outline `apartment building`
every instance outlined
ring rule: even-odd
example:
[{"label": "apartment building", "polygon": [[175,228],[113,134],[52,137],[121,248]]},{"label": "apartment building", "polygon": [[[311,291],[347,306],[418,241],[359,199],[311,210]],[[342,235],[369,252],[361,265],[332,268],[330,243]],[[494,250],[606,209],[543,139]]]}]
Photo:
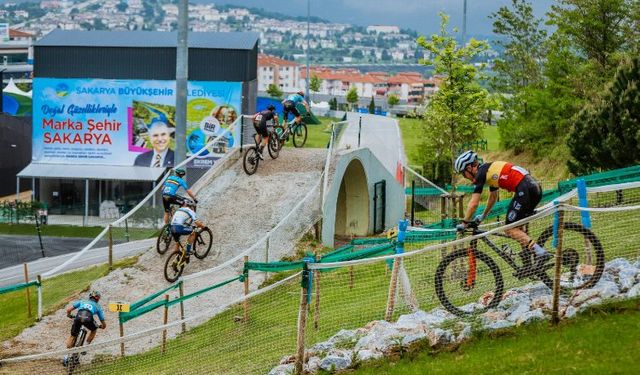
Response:
[{"label": "apartment building", "polygon": [[286,93],[294,92],[300,89],[299,83],[300,81],[300,66],[294,62],[268,55],[262,54],[258,54],[258,91],[266,91],[269,85],[273,84],[277,85],[280,89]]}]

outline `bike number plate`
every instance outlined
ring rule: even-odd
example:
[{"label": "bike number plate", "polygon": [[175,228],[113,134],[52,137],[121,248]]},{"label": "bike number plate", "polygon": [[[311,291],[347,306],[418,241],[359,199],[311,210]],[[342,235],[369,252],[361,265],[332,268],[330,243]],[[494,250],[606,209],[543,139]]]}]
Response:
[{"label": "bike number plate", "polygon": [[126,302],[109,302],[108,307],[109,305],[109,311],[112,312],[130,312],[130,303]]}]

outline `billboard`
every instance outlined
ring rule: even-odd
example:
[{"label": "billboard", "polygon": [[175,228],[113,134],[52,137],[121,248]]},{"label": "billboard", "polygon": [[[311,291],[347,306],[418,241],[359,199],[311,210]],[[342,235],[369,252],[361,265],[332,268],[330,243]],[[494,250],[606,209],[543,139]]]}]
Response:
[{"label": "billboard", "polygon": [[[33,161],[44,163],[124,165],[155,167],[173,167],[175,143],[175,81],[139,80],[69,79],[34,78],[33,83]],[[201,149],[208,141],[222,133],[240,114],[242,90],[241,82],[206,82],[194,81],[188,83],[187,102],[186,147],[188,156]],[[233,144],[234,138],[230,136],[204,152],[202,156],[193,161],[190,166],[208,168]]]}]

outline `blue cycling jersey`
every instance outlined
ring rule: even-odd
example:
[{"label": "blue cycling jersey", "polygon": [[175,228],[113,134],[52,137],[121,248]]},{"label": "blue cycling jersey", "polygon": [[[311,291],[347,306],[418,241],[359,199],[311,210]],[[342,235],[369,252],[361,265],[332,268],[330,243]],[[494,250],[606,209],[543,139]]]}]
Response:
[{"label": "blue cycling jersey", "polygon": [[73,307],[79,310],[87,310],[93,314],[97,314],[100,321],[104,321],[104,315],[102,309],[98,303],[92,300],[79,300],[73,303]]},{"label": "blue cycling jersey", "polygon": [[178,190],[182,186],[185,190],[189,189],[187,183],[181,178],[177,176],[170,176],[165,182],[162,191],[162,195],[172,196],[176,196]]},{"label": "blue cycling jersey", "polygon": [[304,97],[296,93],[297,94],[291,94],[288,96],[287,96],[286,100],[290,100],[291,101],[295,104],[304,102]]}]

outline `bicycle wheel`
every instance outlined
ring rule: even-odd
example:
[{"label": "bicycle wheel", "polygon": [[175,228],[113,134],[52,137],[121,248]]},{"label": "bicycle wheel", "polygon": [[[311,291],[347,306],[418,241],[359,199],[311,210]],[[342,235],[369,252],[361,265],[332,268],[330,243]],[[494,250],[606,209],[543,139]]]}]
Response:
[{"label": "bicycle wheel", "polygon": [[269,154],[272,159],[276,159],[279,155],[280,148],[279,141],[275,133],[272,133],[269,138],[268,143],[268,150]]},{"label": "bicycle wheel", "polygon": [[[563,244],[561,264],[561,275],[560,284],[563,289],[580,289],[589,288],[595,285],[600,279],[603,273],[605,265],[605,254],[601,243],[594,233],[584,227],[580,224],[569,222],[565,222],[563,226]],[[549,226],[538,238],[537,243],[548,251],[552,250],[553,232],[553,227]],[[539,275],[544,283],[552,289],[555,271],[555,267],[551,267],[543,273]]]},{"label": "bicycle wheel", "polygon": [[303,147],[306,142],[307,136],[307,128],[306,124],[302,123],[299,124],[294,126],[292,130],[293,136],[293,142],[294,146],[298,148]]},{"label": "bicycle wheel", "polygon": [[283,139],[284,129],[282,125],[276,125],[273,132],[277,138],[278,142],[278,151],[279,151],[283,148],[285,141],[285,139]]},{"label": "bicycle wheel", "polygon": [[[72,375],[76,368],[79,364],[79,354],[80,353],[76,352],[69,356],[67,364],[67,371],[68,375]],[[86,332],[83,327],[77,336],[73,346],[76,347],[81,347],[84,343],[86,336]]]},{"label": "bicycle wheel", "polygon": [[247,175],[253,175],[257,170],[259,162],[259,158],[257,154],[257,148],[254,146],[250,146],[246,151],[244,155],[243,162],[243,169]]},{"label": "bicycle wheel", "polygon": [[182,251],[176,250],[170,254],[165,263],[164,272],[165,279],[170,282],[175,282],[181,275],[184,269],[185,263],[182,259]]},{"label": "bicycle wheel", "polygon": [[[497,306],[501,299],[504,287],[502,275],[496,264],[491,258],[481,251],[464,248],[455,251],[445,257],[438,266],[435,276],[435,287],[438,298],[444,307],[453,314],[460,316],[482,313],[489,309]],[[484,302],[485,308],[475,309],[462,309],[461,307],[471,303],[476,303],[485,298],[491,298],[488,303]]]},{"label": "bicycle wheel", "polygon": [[195,240],[193,246],[194,255],[199,259],[203,259],[207,256],[211,249],[212,245],[212,232],[209,228],[205,227],[205,228],[201,229],[197,235]]},{"label": "bicycle wheel", "polygon": [[172,235],[170,229],[170,224],[166,224],[162,229],[157,239],[156,248],[157,252],[162,255],[166,253],[166,251],[170,248],[172,240]]}]

